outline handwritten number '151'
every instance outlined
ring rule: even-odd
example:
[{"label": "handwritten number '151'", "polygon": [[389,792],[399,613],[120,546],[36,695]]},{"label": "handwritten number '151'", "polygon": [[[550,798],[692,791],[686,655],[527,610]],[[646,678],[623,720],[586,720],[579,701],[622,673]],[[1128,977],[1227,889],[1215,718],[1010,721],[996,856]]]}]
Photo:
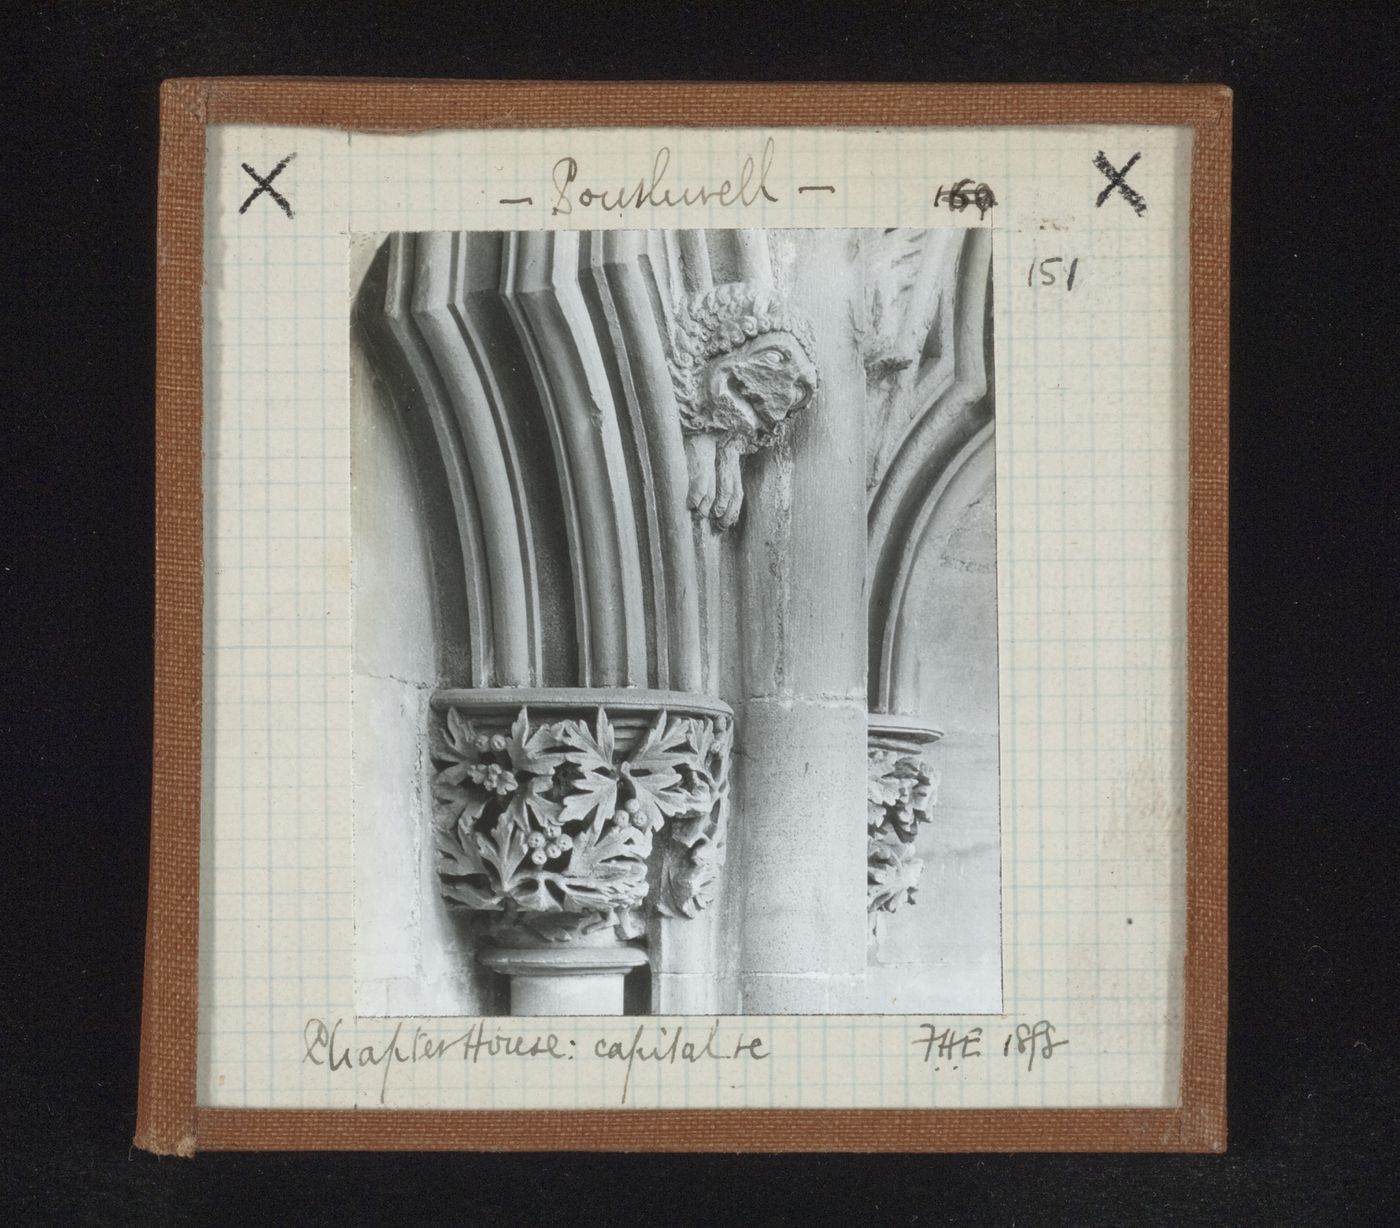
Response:
[{"label": "handwritten number '151'", "polygon": [[[1057,282],[1059,273],[1064,270],[1058,270],[1051,266],[1064,265],[1064,258],[1057,256],[1042,259],[1037,257],[1032,260],[1028,269],[1027,280],[1028,287],[1034,288],[1054,286]],[[1069,262],[1065,286],[1067,293],[1074,288],[1079,258],[1075,257]],[[1038,285],[1035,279],[1037,271],[1039,275]]]}]

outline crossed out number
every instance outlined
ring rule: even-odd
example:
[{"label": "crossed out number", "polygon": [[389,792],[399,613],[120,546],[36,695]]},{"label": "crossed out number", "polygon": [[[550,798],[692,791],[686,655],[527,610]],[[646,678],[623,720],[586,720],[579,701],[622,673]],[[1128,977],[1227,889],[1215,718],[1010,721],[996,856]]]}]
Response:
[{"label": "crossed out number", "polygon": [[246,212],[254,200],[265,193],[283,210],[288,218],[293,218],[293,212],[288,199],[272,186],[272,182],[286,167],[295,156],[294,152],[280,160],[266,176],[260,175],[246,162],[241,164],[242,168],[258,185],[242,204],[238,211],[240,215]]},{"label": "crossed out number", "polygon": [[1103,150],[1099,150],[1093,160],[1095,167],[1109,179],[1109,183],[1097,197],[1096,207],[1101,207],[1116,189],[1130,205],[1138,216],[1142,216],[1146,211],[1147,203],[1141,194],[1127,184],[1125,178],[1128,172],[1141,157],[1141,152],[1136,152],[1121,169],[1117,169],[1109,162]]}]

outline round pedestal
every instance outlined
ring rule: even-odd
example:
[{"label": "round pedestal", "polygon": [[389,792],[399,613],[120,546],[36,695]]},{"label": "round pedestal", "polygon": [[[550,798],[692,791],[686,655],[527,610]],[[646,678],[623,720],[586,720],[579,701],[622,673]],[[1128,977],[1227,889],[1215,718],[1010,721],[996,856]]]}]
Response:
[{"label": "round pedestal", "polygon": [[512,1016],[623,1015],[623,989],[626,973],[648,961],[645,953],[637,947],[621,945],[537,948],[492,948],[482,952],[479,959],[487,966],[510,977],[510,1010]]}]

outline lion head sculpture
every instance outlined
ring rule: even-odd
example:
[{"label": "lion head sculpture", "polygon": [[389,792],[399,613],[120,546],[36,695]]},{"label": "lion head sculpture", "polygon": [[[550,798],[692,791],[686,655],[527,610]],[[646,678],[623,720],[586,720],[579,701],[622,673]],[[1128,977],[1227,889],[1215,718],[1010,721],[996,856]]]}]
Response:
[{"label": "lion head sculpture", "polygon": [[819,385],[811,326],[771,288],[730,282],[704,292],[679,309],[672,344],[672,375],[686,439],[690,475],[689,506],[700,516],[708,515],[723,529],[736,523],[743,498],[740,457],[774,445],[781,438],[794,416],[813,402]]}]

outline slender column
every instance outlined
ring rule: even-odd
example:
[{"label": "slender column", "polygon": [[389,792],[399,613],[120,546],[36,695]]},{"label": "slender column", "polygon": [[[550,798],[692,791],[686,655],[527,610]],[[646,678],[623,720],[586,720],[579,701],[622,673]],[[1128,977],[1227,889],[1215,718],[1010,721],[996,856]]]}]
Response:
[{"label": "slender column", "polygon": [[512,1016],[598,1015],[611,1016],[624,1014],[624,980],[628,971],[647,962],[647,954],[638,948],[610,941],[605,945],[584,945],[559,947],[489,948],[480,956],[483,964],[510,978],[510,1012]]},{"label": "slender column", "polygon": [[[647,943],[652,967],[651,1002],[653,1013],[670,1015],[709,1014],[722,1010],[720,986],[721,976],[717,910],[709,908],[689,919],[663,910],[651,918]],[[720,576],[722,530],[707,514],[691,515],[697,509],[689,493],[706,469],[713,473],[714,447],[703,448],[692,436],[684,445],[687,489],[681,492],[679,504],[691,526],[691,551],[695,560],[695,589],[700,687],[716,694],[721,638],[723,593]],[[678,232],[678,280],[683,302],[697,302],[715,286],[705,232],[692,230]],[[674,394],[666,405],[681,420]]]},{"label": "slender column", "polygon": [[865,372],[850,329],[851,308],[862,287],[846,233],[794,232],[785,238],[792,272],[791,301],[810,318],[820,363],[821,391],[777,448],[749,462],[736,550],[741,609],[744,695],[737,708],[741,751],[735,767],[735,811],[744,817],[740,985],[742,1009],[750,1013],[854,1012],[863,1006],[867,917],[865,835],[855,817],[865,812],[867,781],[866,724],[864,432]]}]

